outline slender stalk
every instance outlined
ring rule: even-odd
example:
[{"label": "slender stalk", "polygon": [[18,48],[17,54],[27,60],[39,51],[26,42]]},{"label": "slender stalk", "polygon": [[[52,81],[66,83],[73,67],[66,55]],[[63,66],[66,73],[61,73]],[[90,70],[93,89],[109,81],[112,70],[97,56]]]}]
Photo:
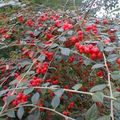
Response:
[{"label": "slender stalk", "polygon": [[[43,87],[38,86],[34,87],[21,87],[17,88],[14,90],[19,90],[24,89],[22,90],[30,88],[38,89],[41,89],[54,90],[62,89],[67,92],[70,92],[80,94],[90,95],[90,96],[94,95],[94,93],[88,92],[80,91],[69,89],[60,88],[48,87]],[[116,100],[116,98],[105,95],[104,96],[104,97],[109,99]],[[8,91],[13,91],[14,89],[14,88],[6,90],[5,89],[6,93]],[[3,92],[3,91],[2,90],[2,92]]]},{"label": "slender stalk", "polygon": [[59,115],[64,118],[65,118],[65,120],[71,119],[69,120],[75,120],[75,119],[65,115],[59,112],[54,109],[53,109],[46,107],[39,106],[32,104],[23,104],[25,105],[20,105],[16,107],[9,109],[4,112],[7,112],[13,110],[20,107],[21,106],[32,107],[42,109],[53,112]]},{"label": "slender stalk", "polygon": [[[112,88],[111,81],[110,72],[107,64],[107,60],[105,54],[103,52],[103,56],[106,69],[108,78],[108,85],[110,92],[110,97],[112,98],[113,96]],[[113,101],[111,98],[111,112],[110,117],[111,115],[112,120],[114,120],[114,112],[113,105]]]}]

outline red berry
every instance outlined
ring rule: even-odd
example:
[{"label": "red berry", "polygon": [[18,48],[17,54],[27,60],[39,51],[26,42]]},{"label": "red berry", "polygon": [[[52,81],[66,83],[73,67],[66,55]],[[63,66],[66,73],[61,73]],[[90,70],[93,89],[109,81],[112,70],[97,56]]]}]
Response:
[{"label": "red berry", "polygon": [[69,112],[67,111],[63,111],[63,114],[67,116],[68,114],[69,116]]},{"label": "red berry", "polygon": [[68,105],[68,109],[72,109],[74,106],[74,102],[72,102]]},{"label": "red berry", "polygon": [[119,64],[120,66],[120,58],[119,58],[116,60],[117,64]]},{"label": "red berry", "polygon": [[96,74],[98,77],[102,78],[104,74],[103,75],[103,70],[102,72],[101,70],[96,73]]}]

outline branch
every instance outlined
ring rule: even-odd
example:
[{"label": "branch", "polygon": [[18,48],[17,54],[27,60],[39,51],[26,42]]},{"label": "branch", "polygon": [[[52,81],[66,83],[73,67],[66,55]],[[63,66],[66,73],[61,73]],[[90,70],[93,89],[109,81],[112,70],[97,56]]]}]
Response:
[{"label": "branch", "polygon": [[[75,120],[75,119],[65,115],[59,112],[54,109],[49,108],[45,107],[38,106],[33,104],[26,104],[21,106],[32,107],[33,107],[37,108],[42,109],[53,112],[59,115],[67,120],[67,119],[74,120]],[[9,109],[6,111],[4,112],[10,111],[14,109],[18,108],[22,105],[19,105],[19,106]]]},{"label": "branch", "polygon": [[[94,94],[95,93],[88,92],[80,91],[69,89],[60,88],[48,87],[43,87],[38,86],[34,87],[20,87],[15,89],[15,90],[28,89],[28,88],[41,89],[54,90],[62,89],[67,92],[70,92],[79,94],[83,94],[93,96]],[[104,96],[104,97],[109,99],[116,100],[116,98],[105,95]],[[14,90],[14,88],[10,88],[12,89],[9,89],[1,91],[1,92],[5,92],[4,91],[6,92],[9,91],[13,91]]]},{"label": "branch", "polygon": [[[108,84],[110,92],[110,97],[113,97],[112,88],[111,81],[110,72],[107,64],[107,60],[105,54],[103,52],[104,61],[107,73],[108,79]],[[111,115],[112,120],[114,120],[114,115],[113,104],[113,100],[111,98],[111,112],[110,117]]]}]

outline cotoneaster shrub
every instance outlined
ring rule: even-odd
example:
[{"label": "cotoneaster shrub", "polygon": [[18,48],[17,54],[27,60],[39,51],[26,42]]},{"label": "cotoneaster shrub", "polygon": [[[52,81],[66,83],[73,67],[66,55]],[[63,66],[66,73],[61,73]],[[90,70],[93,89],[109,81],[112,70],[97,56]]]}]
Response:
[{"label": "cotoneaster shrub", "polygon": [[54,120],[58,119],[75,120],[119,120],[120,118],[119,114],[120,106],[120,63],[119,44],[117,35],[119,31],[119,29],[117,22],[107,19],[88,18],[84,19],[85,18],[76,14],[77,13],[72,14],[73,11],[63,13],[59,11],[54,11],[49,9],[42,12],[32,14],[32,17],[24,15],[18,15],[16,19],[13,21],[13,25],[11,27],[5,26],[0,28],[0,50],[6,52],[9,50],[15,51],[12,53],[17,55],[6,59],[5,58],[1,59],[0,64],[0,115],[1,119],[7,120],[32,120],[30,119],[39,120]]}]

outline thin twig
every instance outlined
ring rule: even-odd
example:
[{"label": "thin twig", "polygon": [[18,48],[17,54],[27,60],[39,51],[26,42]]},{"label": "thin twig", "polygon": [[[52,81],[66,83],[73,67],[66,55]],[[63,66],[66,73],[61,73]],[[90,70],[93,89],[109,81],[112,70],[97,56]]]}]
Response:
[{"label": "thin twig", "polygon": [[75,119],[65,115],[59,112],[54,109],[53,109],[46,107],[39,106],[32,104],[23,104],[25,105],[20,105],[13,108],[9,109],[6,111],[5,112],[13,110],[22,106],[30,107],[34,107],[37,108],[42,109],[53,112],[61,116],[61,117],[65,118],[65,120],[71,119],[69,120],[75,120]]},{"label": "thin twig", "polygon": [[[108,84],[110,92],[110,97],[113,97],[112,87],[111,82],[111,78],[109,69],[107,64],[107,60],[105,54],[103,52],[104,61],[107,73],[108,79]],[[111,98],[111,112],[110,117],[111,115],[112,120],[114,120],[114,115],[113,104],[113,100]]]},{"label": "thin twig", "polygon": [[[38,89],[42,89],[55,90],[62,89],[67,92],[70,92],[75,93],[88,95],[93,96],[94,94],[95,93],[88,92],[80,91],[69,89],[60,88],[48,87],[42,87],[38,86],[34,87],[19,87],[14,90],[17,90],[24,89],[22,90],[30,88]],[[104,96],[104,97],[109,99],[116,100],[116,98],[105,95]],[[5,92],[9,91],[13,91],[14,89],[15,88],[10,88],[12,89],[8,89],[3,91],[0,92],[4,92],[5,91]]]}]

